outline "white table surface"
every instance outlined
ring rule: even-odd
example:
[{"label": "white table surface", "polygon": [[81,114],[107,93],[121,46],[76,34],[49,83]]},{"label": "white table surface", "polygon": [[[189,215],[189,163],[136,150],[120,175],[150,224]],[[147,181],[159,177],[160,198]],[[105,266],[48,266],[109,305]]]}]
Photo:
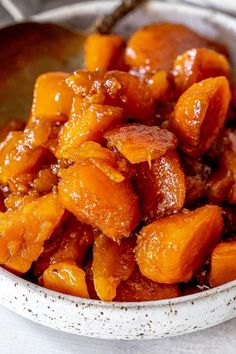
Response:
[{"label": "white table surface", "polygon": [[232,320],[206,330],[182,336],[156,340],[124,341],[112,341],[89,338],[72,335],[57,331],[36,324],[19,316],[0,306],[0,354],[98,354],[112,353],[147,354],[228,354],[232,354],[236,353],[236,318]]}]

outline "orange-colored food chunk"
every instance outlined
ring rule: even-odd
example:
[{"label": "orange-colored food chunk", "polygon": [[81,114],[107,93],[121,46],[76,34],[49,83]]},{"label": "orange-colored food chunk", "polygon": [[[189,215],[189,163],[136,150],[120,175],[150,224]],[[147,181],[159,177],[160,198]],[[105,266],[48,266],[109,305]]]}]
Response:
[{"label": "orange-colored food chunk", "polygon": [[228,242],[224,242],[217,245],[214,249],[211,256],[211,261],[210,282],[213,287],[218,286],[236,279],[236,261],[235,263],[236,255],[236,241],[230,241]]},{"label": "orange-colored food chunk", "polygon": [[59,202],[57,195],[49,194],[25,205],[21,208],[14,211],[10,210],[0,215],[0,232],[1,236],[0,241],[0,264],[4,264],[7,268],[19,273],[24,273],[30,269],[32,262],[36,260],[43,251],[43,243],[52,236],[53,231],[60,221],[64,213],[64,209]]},{"label": "orange-colored food chunk", "polygon": [[145,161],[150,161],[159,157],[165,154],[167,150],[175,149],[177,145],[177,140],[174,134],[165,129],[161,129],[156,126],[149,126],[138,124],[127,124],[110,130],[105,133],[104,136],[108,141],[108,147],[115,147],[119,152],[123,154],[128,161],[133,164]]},{"label": "orange-colored food chunk", "polygon": [[143,276],[137,266],[131,276],[125,281],[123,281],[118,285],[116,295],[115,301],[125,302],[126,301],[132,302],[139,301],[150,301],[174,298],[180,296],[180,292],[178,286],[174,284],[161,284],[153,281]]},{"label": "orange-colored food chunk", "polygon": [[86,98],[86,102],[90,104],[95,103],[123,108],[125,118],[133,118],[142,121],[148,121],[149,118],[153,116],[154,100],[150,89],[136,77],[129,73],[120,71],[98,72],[91,72],[83,70],[79,70],[70,76],[66,81],[69,87],[71,87],[79,98]]},{"label": "orange-colored food chunk", "polygon": [[72,263],[64,262],[60,262],[62,263],[57,263],[49,266],[44,272],[41,279],[41,284],[45,287],[49,289],[70,295],[85,298],[89,298],[89,296],[85,279],[85,274],[83,270],[79,268],[76,264]]},{"label": "orange-colored food chunk", "polygon": [[77,263],[81,263],[85,257],[88,249],[92,244],[94,239],[94,233],[91,227],[85,224],[81,224],[75,217],[71,216],[67,221],[65,226],[63,229],[62,234],[60,238],[61,240],[59,248],[56,251],[50,258],[50,263],[56,263],[60,262],[73,261]]},{"label": "orange-colored food chunk", "polygon": [[229,83],[225,77],[216,77],[207,79],[193,85],[181,95],[175,107],[174,117],[172,121],[172,129],[179,139],[180,146],[182,150],[192,156],[198,156],[206,152],[212,145],[215,141],[221,129],[223,128],[230,100],[230,94]]},{"label": "orange-colored food chunk", "polygon": [[178,56],[174,62],[173,69],[172,73],[173,73],[175,85],[178,91],[178,92],[182,93],[187,89],[193,84],[207,78],[220,76],[224,76],[229,77],[230,71],[230,65],[228,61],[225,56],[214,51],[210,49],[204,48],[194,48]]},{"label": "orange-colored food chunk", "polygon": [[0,144],[0,180],[3,184],[8,183],[9,179],[14,178],[22,174],[30,172],[36,167],[38,163],[44,152],[44,149],[40,147],[33,149],[26,145],[24,139],[24,132],[10,132],[4,141]]},{"label": "orange-colored food chunk", "polygon": [[52,190],[55,185],[57,185],[58,179],[56,175],[54,174],[50,168],[46,168],[41,170],[40,170],[37,175],[33,182],[33,187],[35,191],[37,191],[38,194],[47,193],[48,193]]},{"label": "orange-colored food chunk", "polygon": [[116,289],[119,283],[123,280],[127,280],[133,271],[135,266],[134,255],[134,249],[136,242],[135,237],[130,237],[121,241],[119,244],[102,234],[100,234],[95,240],[93,250],[93,262],[92,267],[94,283],[95,289],[100,299],[106,301],[110,301],[114,299],[116,295]]},{"label": "orange-colored food chunk", "polygon": [[119,172],[119,168],[117,160],[115,155],[112,151],[107,148],[102,147],[101,145],[93,141],[88,141],[88,142],[81,144],[79,148],[75,149],[69,151],[67,157],[71,160],[76,162],[80,162],[81,160],[88,159],[98,168],[112,180],[116,182],[120,182],[124,181],[125,177]]},{"label": "orange-colored food chunk", "polygon": [[162,70],[161,70],[154,74],[148,81],[148,85],[151,90],[153,96],[156,102],[157,101],[166,101],[166,99],[168,96],[170,88],[170,85],[168,79],[168,75],[166,71]]},{"label": "orange-colored food chunk", "polygon": [[5,206],[7,209],[11,209],[14,210],[20,208],[29,203],[37,199],[37,197],[26,194],[26,195],[19,193],[10,193],[4,201]]},{"label": "orange-colored food chunk", "polygon": [[60,199],[63,205],[82,222],[89,224],[100,229],[106,235],[116,240],[129,236],[131,231],[136,227],[140,219],[140,215],[138,207],[138,200],[132,189],[131,184],[127,181],[117,183],[108,178],[101,170],[88,161],[82,163],[73,165],[66,170],[61,170],[61,180],[58,186]]},{"label": "orange-colored food chunk", "polygon": [[214,245],[221,237],[223,229],[223,220],[221,214],[221,208],[211,205],[204,205],[206,206],[193,210],[163,218],[150,224],[142,229],[137,241],[136,254],[136,260],[143,275],[152,280],[157,282],[170,284],[181,282],[188,282],[196,271],[200,267]]},{"label": "orange-colored food chunk", "polygon": [[98,69],[103,70],[122,70],[124,66],[120,65],[122,57],[124,58],[124,52],[125,42],[123,38],[117,35],[108,35],[94,34],[90,34],[87,38],[85,45],[85,67],[89,70],[93,71]]},{"label": "orange-colored food chunk", "polygon": [[50,136],[51,132],[51,124],[48,120],[36,118],[32,118],[28,123],[24,131],[24,143],[31,148],[35,148],[43,145],[46,144]]},{"label": "orange-colored food chunk", "polygon": [[175,151],[170,151],[158,159],[152,160],[150,167],[147,162],[141,163],[136,166],[136,175],[134,180],[135,184],[135,190],[139,198],[142,215],[145,222],[151,222],[161,217],[176,213],[182,209],[185,201],[185,178],[179,158]]},{"label": "orange-colored food chunk", "polygon": [[77,98],[75,98],[73,102],[73,109],[71,117],[68,122],[64,125],[59,135],[59,139],[58,146],[56,154],[58,158],[70,158],[71,152],[72,154],[83,143],[87,141],[92,140],[96,142],[101,142],[103,139],[103,134],[106,129],[113,127],[119,123],[121,123],[123,119],[123,111],[121,108],[117,107],[102,105],[95,104],[90,106],[85,110],[81,110],[80,106],[77,106]]},{"label": "orange-colored food chunk", "polygon": [[40,255],[38,259],[32,264],[32,270],[35,277],[39,278],[48,267],[49,267],[50,263],[50,259],[53,254],[59,249],[61,241],[61,238],[62,232],[60,228],[57,228],[50,238],[49,240],[45,241],[43,249],[43,251]]},{"label": "orange-colored food chunk", "polygon": [[68,118],[71,109],[72,99],[74,94],[72,90],[65,84],[65,79],[70,75],[63,72],[50,72],[52,73],[41,74],[37,79],[35,84],[33,101],[32,110],[32,116],[38,118],[45,118],[51,121],[60,121],[65,122]]},{"label": "orange-colored food chunk", "polygon": [[127,63],[132,67],[140,71],[145,71],[154,73],[159,70],[170,70],[175,59],[178,55],[192,48],[204,47],[208,47],[212,45],[208,40],[202,37],[185,26],[180,24],[161,23],[163,24],[154,24],[148,25],[140,29],[133,34],[127,43],[126,58]]}]

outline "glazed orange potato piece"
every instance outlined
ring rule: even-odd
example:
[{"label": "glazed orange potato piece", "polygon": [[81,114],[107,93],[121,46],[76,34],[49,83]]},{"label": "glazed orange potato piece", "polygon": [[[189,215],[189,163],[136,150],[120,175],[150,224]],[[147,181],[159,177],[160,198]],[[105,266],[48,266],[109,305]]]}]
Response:
[{"label": "glazed orange potato piece", "polygon": [[119,170],[120,168],[116,157],[114,153],[110,150],[93,141],[88,141],[88,142],[81,144],[79,148],[70,151],[70,160],[77,162],[88,159],[98,168],[112,180],[116,182],[120,182],[124,181],[125,177],[123,175]]},{"label": "glazed orange potato piece", "polygon": [[91,71],[99,69],[102,70],[122,70],[125,68],[124,55],[125,42],[123,38],[117,35],[108,35],[94,34],[90,34],[87,38],[85,46],[85,67]]},{"label": "glazed orange potato piece", "polygon": [[193,48],[182,54],[178,56],[174,62],[172,71],[176,88],[180,93],[184,92],[187,89],[193,84],[195,83],[211,77],[224,76],[229,77],[230,71],[230,65],[227,59],[224,55],[218,53],[210,49],[204,48]]},{"label": "glazed orange potato piece", "polygon": [[226,242],[223,242],[217,245],[214,249],[211,256],[211,261],[210,282],[213,288],[218,286],[236,279],[236,265],[235,261],[236,253],[236,241],[230,241]]},{"label": "glazed orange potato piece", "polygon": [[75,98],[73,102],[73,112],[71,117],[67,123],[65,124],[60,132],[59,137],[58,147],[56,153],[57,157],[62,158],[70,158],[71,153],[79,147],[84,142],[92,140],[96,142],[103,142],[103,132],[107,129],[112,127],[117,124],[122,122],[123,118],[123,112],[122,108],[110,106],[96,104],[89,106],[86,110],[82,111],[77,105],[77,98]]},{"label": "glazed orange potato piece", "polygon": [[25,173],[31,172],[37,165],[44,152],[43,148],[39,147],[35,149],[33,149],[26,145],[24,141],[24,133],[19,131],[10,132],[0,146],[0,183],[6,184],[10,179],[18,176]]},{"label": "glazed orange potato piece", "polygon": [[108,178],[101,170],[88,161],[82,163],[73,165],[66,170],[61,170],[61,180],[58,186],[60,202],[82,222],[87,223],[98,228],[106,235],[115,240],[119,240],[124,237],[128,237],[133,229],[137,226],[140,219],[140,214],[138,206],[138,198],[134,193],[130,184],[128,181],[117,183]]},{"label": "glazed orange potato piece", "polygon": [[174,61],[178,55],[183,53],[189,49],[203,47],[215,47],[210,41],[200,36],[188,28],[180,24],[161,23],[163,24],[153,24],[145,26],[134,33],[127,43],[126,58],[127,63],[133,68],[141,72],[149,72],[154,73],[159,70],[170,70]]},{"label": "glazed orange potato piece", "polygon": [[136,254],[136,260],[143,275],[152,280],[161,283],[172,284],[180,282],[188,282],[206,258],[214,244],[218,242],[223,232],[223,220],[221,214],[221,208],[212,205],[207,205],[192,211],[187,211],[155,221],[142,229],[137,241]]},{"label": "glazed orange potato piece", "polygon": [[100,234],[95,240],[93,250],[93,260],[92,267],[93,277],[95,289],[97,294],[100,299],[106,301],[110,301],[114,299],[116,295],[116,291],[117,287],[121,281],[127,280],[133,271],[135,266],[134,255],[134,247],[136,243],[136,239],[132,236],[127,239],[123,239],[119,244],[102,234]]},{"label": "glazed orange potato piece", "polygon": [[115,147],[130,163],[134,164],[139,163],[145,161],[150,161],[159,157],[165,154],[167,150],[175,149],[177,145],[177,141],[176,137],[172,133],[167,130],[161,129],[158,127],[150,127],[145,125],[137,124],[132,123],[120,126],[111,130],[108,130],[104,135],[108,142],[108,147]]},{"label": "glazed orange potato piece", "polygon": [[157,219],[180,211],[183,207],[185,199],[185,178],[179,158],[175,151],[170,151],[158,159],[152,160],[151,165],[146,162],[138,164],[136,167],[135,184],[135,191],[139,197],[141,210],[143,219],[146,223],[151,222]]},{"label": "glazed orange potato piece", "polygon": [[83,261],[89,247],[93,244],[94,238],[94,233],[91,227],[85,224],[80,223],[76,218],[72,216],[68,219],[60,237],[60,245],[56,251],[51,255],[50,259],[50,263],[57,263],[62,262],[73,261],[79,264]]},{"label": "glazed orange potato piece", "polygon": [[223,46],[199,35],[182,24],[150,24],[136,31],[127,42],[120,35],[88,34],[85,46],[85,67],[72,73],[56,72],[42,74],[36,80],[28,123],[20,123],[21,116],[11,117],[9,122],[0,127],[0,265],[47,288],[67,294],[106,301],[148,301],[172,298],[185,294],[183,287],[196,290],[200,286],[216,286],[235,278],[236,189],[236,84],[231,75],[229,56]]},{"label": "glazed orange potato piece", "polygon": [[73,92],[65,83],[65,79],[70,75],[63,72],[52,72],[40,75],[36,81],[34,91],[33,103],[32,108],[32,116],[39,118],[45,118],[51,121],[60,121],[65,122],[68,118],[71,108],[72,100],[73,96]]},{"label": "glazed orange potato piece", "polygon": [[151,77],[148,81],[148,86],[150,89],[155,100],[156,101],[166,101],[166,100],[170,94],[170,84],[168,78],[168,74],[167,72],[163,70],[158,70],[157,73],[152,76]]},{"label": "glazed orange potato piece", "polygon": [[70,295],[85,298],[89,298],[89,296],[85,279],[85,274],[83,270],[73,263],[64,262],[60,262],[49,266],[44,272],[41,279],[40,283],[45,287],[49,289]]},{"label": "glazed orange potato piece", "polygon": [[0,264],[18,273],[24,273],[30,269],[32,262],[36,260],[43,251],[43,245],[46,240],[50,238],[55,228],[59,223],[64,213],[64,208],[59,201],[57,195],[49,194],[45,196],[25,205],[25,206],[14,211],[9,210],[4,213],[0,214],[0,232],[1,236],[0,241]]},{"label": "glazed orange potato piece", "polygon": [[147,121],[153,114],[154,104],[154,100],[150,89],[136,77],[126,72],[118,71],[98,72],[100,71],[91,72],[84,70],[79,70],[66,79],[66,81],[68,86],[72,88],[77,97],[85,98],[86,104],[90,104],[95,103],[123,108],[125,118],[133,118],[139,121]]},{"label": "glazed orange potato piece", "polygon": [[115,300],[122,302],[127,301],[131,302],[136,301],[150,301],[167,299],[174,298],[180,296],[180,292],[177,285],[173,284],[163,284],[155,282],[149,279],[142,275],[137,266],[132,274],[126,281],[122,281],[117,288],[116,296]]},{"label": "glazed orange potato piece", "polygon": [[216,139],[224,125],[227,111],[229,106],[230,98],[230,94],[229,83],[225,77],[216,77],[207,79],[195,84],[194,84],[181,95],[175,107],[174,117],[171,123],[173,132],[177,135],[181,149],[191,156],[199,156],[208,151]]}]

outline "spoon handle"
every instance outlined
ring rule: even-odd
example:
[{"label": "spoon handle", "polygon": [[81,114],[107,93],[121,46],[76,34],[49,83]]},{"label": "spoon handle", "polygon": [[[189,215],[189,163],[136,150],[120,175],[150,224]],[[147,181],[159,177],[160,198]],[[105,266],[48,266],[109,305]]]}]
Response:
[{"label": "spoon handle", "polygon": [[113,10],[111,14],[106,14],[98,17],[93,24],[89,30],[90,34],[92,32],[96,32],[102,34],[109,34],[116,23],[127,14],[143,3],[148,0],[123,0],[120,5],[119,5]]}]

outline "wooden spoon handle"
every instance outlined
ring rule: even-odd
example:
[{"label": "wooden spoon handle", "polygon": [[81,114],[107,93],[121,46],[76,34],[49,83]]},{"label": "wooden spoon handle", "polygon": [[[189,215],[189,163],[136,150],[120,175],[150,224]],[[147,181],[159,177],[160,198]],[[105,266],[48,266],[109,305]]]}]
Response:
[{"label": "wooden spoon handle", "polygon": [[111,14],[106,14],[99,17],[98,18],[94,23],[89,30],[89,32],[95,32],[103,34],[109,34],[116,23],[121,19],[127,14],[133,10],[141,4],[148,0],[123,0],[120,5],[119,5],[113,10]]}]

